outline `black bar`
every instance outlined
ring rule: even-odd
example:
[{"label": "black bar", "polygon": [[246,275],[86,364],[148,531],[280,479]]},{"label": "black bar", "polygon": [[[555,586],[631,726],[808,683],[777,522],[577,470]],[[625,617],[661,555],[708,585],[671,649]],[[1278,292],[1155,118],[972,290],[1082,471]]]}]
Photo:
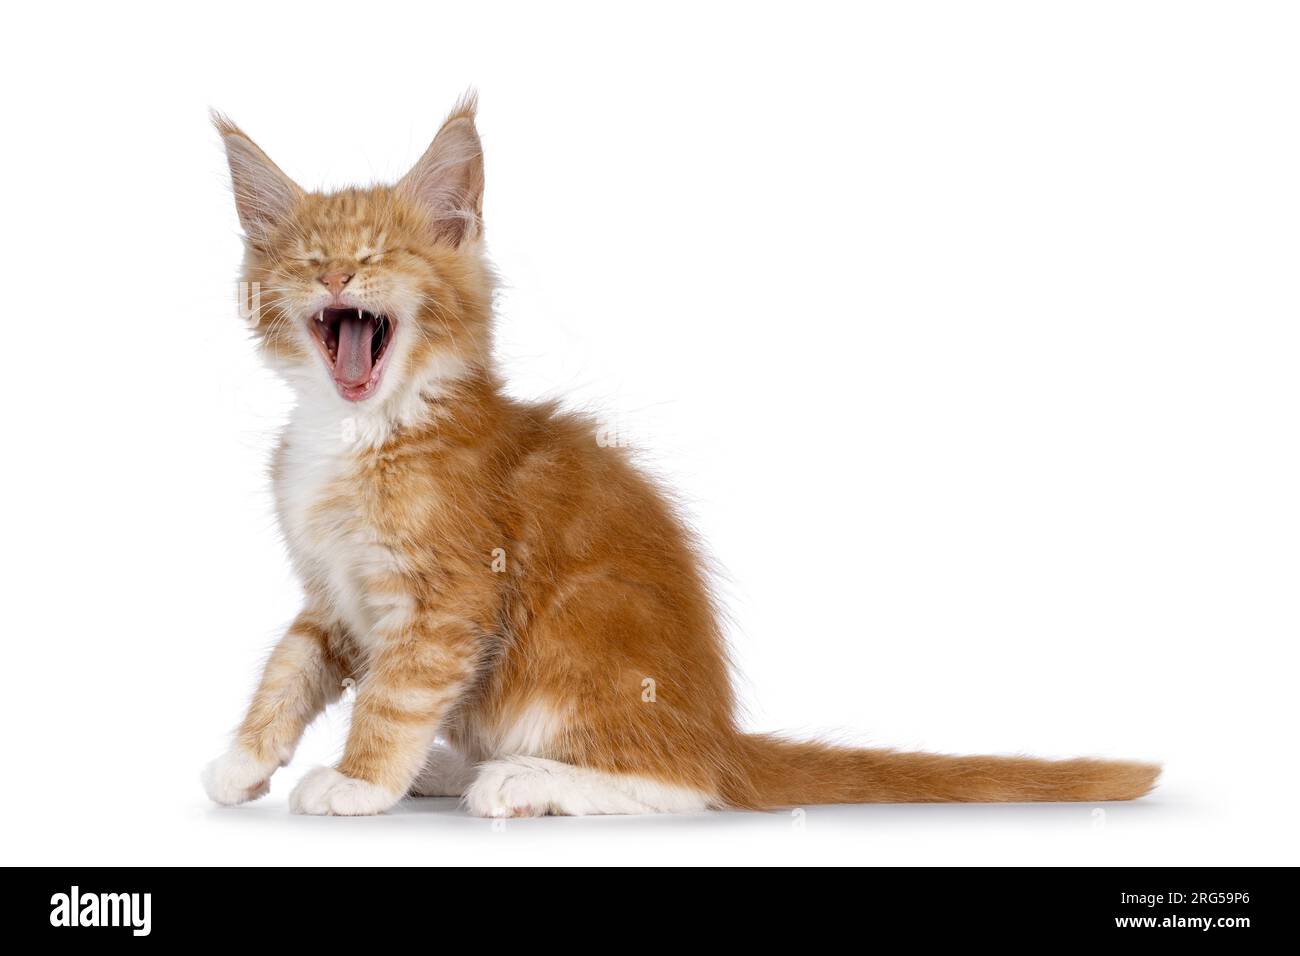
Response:
[{"label": "black bar", "polygon": [[[732,926],[739,935],[809,920],[822,932],[839,925],[867,946],[875,933],[905,932],[913,942],[939,938],[1049,941],[1099,937],[1183,943],[1200,938],[1226,944],[1290,937],[1292,869],[1176,868],[1024,868],[860,869],[849,872],[755,874],[739,872],[698,882],[696,874],[630,874],[596,880],[576,871],[540,879],[534,874],[440,873],[407,869],[342,868],[288,870],[224,868],[125,869],[65,868],[8,870],[7,927],[92,943],[114,937],[144,946],[149,940],[223,942],[272,939],[370,940],[376,930],[425,935],[450,916],[460,922],[484,916],[522,927],[557,921],[575,930],[587,919],[627,919],[631,938],[693,921]],[[73,886],[84,915],[101,912],[118,926],[71,926],[68,918]],[[148,894],[148,920],[145,926],[143,894]]]}]

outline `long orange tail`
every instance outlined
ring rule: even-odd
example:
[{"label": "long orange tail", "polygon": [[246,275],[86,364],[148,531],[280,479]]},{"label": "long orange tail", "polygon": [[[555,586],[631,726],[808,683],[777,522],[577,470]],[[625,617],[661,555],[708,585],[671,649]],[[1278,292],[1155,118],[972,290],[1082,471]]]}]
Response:
[{"label": "long orange tail", "polygon": [[1095,802],[1137,799],[1152,790],[1160,771],[1158,764],[1090,759],[1047,760],[1021,757],[985,756],[956,756],[849,748],[813,742],[795,742],[768,735],[739,735],[736,742],[739,770],[722,795],[730,805],[754,809],[837,803],[981,802]]}]

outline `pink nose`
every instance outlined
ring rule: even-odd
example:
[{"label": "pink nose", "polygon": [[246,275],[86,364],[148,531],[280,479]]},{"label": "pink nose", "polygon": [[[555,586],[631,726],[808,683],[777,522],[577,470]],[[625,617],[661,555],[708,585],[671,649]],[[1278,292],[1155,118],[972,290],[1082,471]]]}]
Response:
[{"label": "pink nose", "polygon": [[352,275],[339,272],[334,272],[323,275],[319,277],[319,281],[326,286],[333,296],[338,296],[342,289],[351,279]]}]

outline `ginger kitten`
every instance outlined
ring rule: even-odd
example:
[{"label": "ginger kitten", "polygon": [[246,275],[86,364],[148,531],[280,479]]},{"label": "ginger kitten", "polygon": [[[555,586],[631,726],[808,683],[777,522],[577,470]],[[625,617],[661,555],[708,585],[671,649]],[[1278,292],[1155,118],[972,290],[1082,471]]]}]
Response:
[{"label": "ginger kitten", "polygon": [[547,404],[524,404],[503,396],[491,357],[491,274],[482,243],[483,162],[471,95],[457,105],[415,167],[396,185],[323,194],[301,190],[232,122],[213,117],[226,147],[246,249],[243,276],[261,295],[255,330],[265,356],[297,392],[297,405],[273,460],[278,517],[307,596],[305,606],[272,653],[232,748],[204,770],[205,788],[216,803],[235,804],[266,794],[273,771],[288,762],[306,725],[354,679],[358,690],[344,756],[337,765],[309,771],[289,797],[295,813],[380,814],[408,794],[460,796],[471,813],[486,816],[634,813],[865,802],[1126,800],[1149,792],[1158,767],[1130,762],[950,756],[846,748],[739,731],[722,635],[693,540],[659,490],[615,448],[598,445],[591,422]]}]

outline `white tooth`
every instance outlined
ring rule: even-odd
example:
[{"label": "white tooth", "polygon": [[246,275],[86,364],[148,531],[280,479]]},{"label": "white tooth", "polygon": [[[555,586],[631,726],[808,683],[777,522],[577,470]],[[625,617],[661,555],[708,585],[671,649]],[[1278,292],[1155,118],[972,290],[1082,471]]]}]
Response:
[{"label": "white tooth", "polygon": [[318,313],[317,320],[323,324],[324,324],[323,315],[323,309]]},{"label": "white tooth", "polygon": [[363,316],[363,310],[359,307],[357,310],[357,315],[358,321],[361,321]]}]

